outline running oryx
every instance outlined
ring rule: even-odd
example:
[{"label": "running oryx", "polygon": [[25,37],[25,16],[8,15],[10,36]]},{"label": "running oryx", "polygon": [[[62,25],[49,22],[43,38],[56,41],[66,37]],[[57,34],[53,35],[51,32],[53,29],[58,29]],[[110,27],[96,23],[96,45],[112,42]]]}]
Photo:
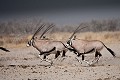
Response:
[{"label": "running oryx", "polygon": [[[72,50],[76,55],[77,53],[78,58],[81,54],[82,56],[82,61],[86,62],[88,65],[91,65],[97,62],[98,62],[99,59],[102,55],[100,52],[104,47],[111,53],[114,58],[116,56],[114,52],[103,43],[102,41],[98,40],[90,40],[76,39],[72,39],[72,38],[77,31],[76,29],[75,31],[70,38],[67,43],[67,47],[68,45],[70,50]],[[95,52],[95,58],[91,63],[85,60],[84,59],[84,54],[87,54],[92,53]],[[76,28],[79,30],[78,28],[80,27]]]},{"label": "running oryx", "polygon": [[10,51],[3,47],[0,47],[1,50],[8,52],[10,52]]},{"label": "running oryx", "polygon": [[[67,49],[64,44],[60,41],[48,40],[42,39],[43,35],[50,29],[54,26],[56,26],[52,24],[48,26],[48,28],[41,34],[40,39],[38,39],[34,36],[46,25],[44,24],[42,24],[36,32],[35,32],[30,41],[29,40],[27,46],[32,46],[37,49],[40,53],[39,56],[42,55],[44,55],[43,59],[41,59],[46,61],[46,56],[51,54],[55,54],[55,58],[56,58],[61,54],[59,53],[63,52],[62,56],[64,57],[67,50]],[[52,61],[51,64],[52,66]]]}]

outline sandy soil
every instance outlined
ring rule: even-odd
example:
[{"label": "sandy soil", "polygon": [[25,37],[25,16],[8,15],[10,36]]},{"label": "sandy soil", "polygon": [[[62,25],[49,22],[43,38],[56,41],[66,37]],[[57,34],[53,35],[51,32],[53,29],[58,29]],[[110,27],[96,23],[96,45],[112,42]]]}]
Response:
[{"label": "sandy soil", "polygon": [[[101,53],[102,53],[103,56],[100,59],[98,63],[97,63],[93,66],[88,66],[86,63],[82,62],[82,64],[80,63],[75,59],[76,55],[71,52],[67,52],[67,56],[62,62],[62,58],[60,56],[59,58],[55,60],[53,58],[53,66],[48,66],[51,65],[47,62],[43,61],[41,63],[41,59],[38,56],[39,52],[35,49],[32,47],[26,48],[28,47],[22,48],[20,48],[10,49],[11,52],[7,52],[9,53],[0,50],[0,80],[120,80],[120,47],[119,43],[117,44],[107,44],[107,46],[111,48],[116,54],[117,58],[113,58],[111,54],[105,49],[103,49]],[[89,54],[91,55],[86,55],[85,59],[88,60],[94,59],[94,54]],[[51,59],[55,56],[52,55],[47,57]],[[81,59],[80,57],[79,59]]]}]

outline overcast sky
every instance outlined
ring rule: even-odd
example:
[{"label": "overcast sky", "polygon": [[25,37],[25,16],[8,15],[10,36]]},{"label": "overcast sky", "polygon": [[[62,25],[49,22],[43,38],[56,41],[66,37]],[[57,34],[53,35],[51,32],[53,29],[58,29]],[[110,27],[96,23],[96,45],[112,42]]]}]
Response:
[{"label": "overcast sky", "polygon": [[5,20],[9,19],[18,18],[18,19],[23,17],[39,17],[45,20],[56,23],[57,24],[79,24],[81,22],[85,21],[89,21],[93,19],[98,19],[96,20],[103,19],[120,18],[120,0],[0,0],[0,20],[7,19]]}]

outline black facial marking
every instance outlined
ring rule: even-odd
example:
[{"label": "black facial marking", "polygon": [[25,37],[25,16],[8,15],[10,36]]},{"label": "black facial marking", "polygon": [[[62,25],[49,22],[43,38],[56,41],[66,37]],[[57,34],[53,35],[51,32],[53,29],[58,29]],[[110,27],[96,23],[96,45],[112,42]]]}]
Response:
[{"label": "black facial marking", "polygon": [[31,44],[31,39],[28,43],[30,47],[32,43]]}]

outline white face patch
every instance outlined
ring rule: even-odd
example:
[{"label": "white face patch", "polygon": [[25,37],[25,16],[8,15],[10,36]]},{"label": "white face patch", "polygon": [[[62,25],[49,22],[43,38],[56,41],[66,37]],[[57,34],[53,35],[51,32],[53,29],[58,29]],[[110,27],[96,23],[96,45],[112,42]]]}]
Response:
[{"label": "white face patch", "polygon": [[31,45],[28,44],[25,46],[29,47]]},{"label": "white face patch", "polygon": [[66,44],[66,47],[72,49],[73,49],[70,44]]},{"label": "white face patch", "polygon": [[66,43],[70,46],[72,45],[72,41],[70,40]]},{"label": "white face patch", "polygon": [[70,41],[69,45],[72,45],[72,41]]}]

